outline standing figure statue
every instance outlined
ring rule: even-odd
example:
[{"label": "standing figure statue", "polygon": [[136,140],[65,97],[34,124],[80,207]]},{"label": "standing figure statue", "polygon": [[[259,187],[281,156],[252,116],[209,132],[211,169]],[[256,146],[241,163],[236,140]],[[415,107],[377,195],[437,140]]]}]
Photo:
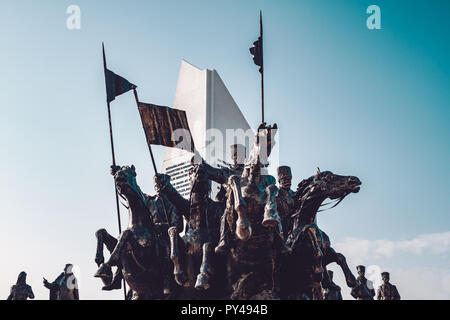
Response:
[{"label": "standing figure statue", "polygon": [[328,287],[330,288],[323,289],[323,296],[324,300],[343,300],[341,293],[341,288],[333,282],[333,271],[329,270],[328,269],[328,274],[331,286]]},{"label": "standing figure statue", "polygon": [[50,284],[44,277],[43,283],[46,288],[50,290],[50,300],[79,300],[79,292],[77,280],[72,272],[73,264],[66,264],[63,272]]},{"label": "standing figure statue", "polygon": [[294,197],[295,201],[295,210],[293,228],[286,243],[293,251],[292,255],[287,257],[282,266],[282,290],[284,298],[291,299],[323,300],[322,287],[328,289],[334,285],[330,281],[326,266],[334,261],[340,266],[345,276],[347,284],[351,288],[356,285],[356,281],[347,264],[344,256],[333,249],[328,235],[319,228],[316,223],[316,216],[326,199],[336,200],[335,206],[350,194],[359,192],[361,182],[357,177],[336,175],[329,171],[322,172],[318,169],[317,174],[300,182]]},{"label": "standing figure statue", "polygon": [[374,290],[372,281],[369,280],[365,278],[365,266],[361,265],[359,265],[355,268],[357,268],[358,276],[356,286],[352,287],[351,294],[355,299],[360,300],[372,300],[375,296],[375,290]]},{"label": "standing figure statue", "polygon": [[7,299],[8,300],[21,300],[34,299],[35,297],[31,287],[27,284],[26,283],[26,276],[27,276],[26,272],[22,271],[19,275],[16,284],[11,287],[10,294]]},{"label": "standing figure statue", "polygon": [[155,176],[158,193],[168,198],[171,203],[177,208],[178,212],[184,216],[187,221],[182,239],[174,228],[169,229],[169,235],[171,242],[171,256],[174,266],[174,275],[177,283],[183,287],[182,299],[212,299],[222,297],[225,286],[225,267],[223,259],[214,255],[214,247],[218,244],[220,219],[224,209],[224,201],[215,201],[210,198],[211,183],[208,177],[207,165],[203,163],[195,163],[193,156],[192,167],[189,174],[191,187],[190,200],[183,198],[170,183],[170,177],[162,173]]},{"label": "standing figure statue", "polygon": [[382,273],[381,274],[383,283],[379,288],[377,294],[377,300],[400,300],[401,298],[399,293],[395,285],[393,285],[389,282],[390,280],[390,276],[389,272],[384,272]]},{"label": "standing figure statue", "polygon": [[[129,214],[129,221],[128,226],[117,239],[108,234],[103,228],[96,233],[98,241],[96,261],[100,266],[94,277],[100,277],[106,284],[112,280],[112,269],[113,265],[118,268],[132,291],[134,300],[161,299],[170,292],[171,266],[168,257],[168,238],[165,230],[169,227],[168,223],[178,225],[177,220],[174,216],[170,207],[166,207],[168,217],[165,225],[158,225],[158,221],[165,220],[160,217],[162,205],[157,198],[147,196],[141,190],[136,181],[136,172],[134,166],[124,166],[120,167],[112,167],[116,188],[119,195],[126,201]],[[103,245],[106,245],[111,254],[108,260],[104,263],[103,252]]]}]

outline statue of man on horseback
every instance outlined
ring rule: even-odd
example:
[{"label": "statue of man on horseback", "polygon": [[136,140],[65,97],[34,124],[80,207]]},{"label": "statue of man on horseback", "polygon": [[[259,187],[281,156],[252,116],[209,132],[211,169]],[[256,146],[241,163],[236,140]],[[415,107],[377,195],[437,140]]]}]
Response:
[{"label": "statue of man on horseback", "polygon": [[[182,197],[170,183],[170,177],[163,174],[156,174],[155,181],[158,192],[165,195],[187,221],[182,239],[173,229],[169,230],[171,242],[171,258],[174,264],[174,273],[177,283],[185,288],[183,298],[191,298],[220,297],[222,293],[218,293],[225,287],[223,279],[225,270],[216,270],[225,264],[219,263],[214,254],[214,247],[218,244],[220,219],[224,209],[224,201],[215,201],[210,198],[211,183],[209,179],[205,164],[192,162],[192,167],[190,171],[191,194],[189,200]],[[207,295],[204,291],[208,291]]]},{"label": "statue of man on horseback", "polygon": [[[96,234],[98,240],[96,262],[100,267],[94,276],[102,278],[107,287],[112,284],[119,289],[122,276],[133,292],[133,299],[159,299],[171,293],[173,286],[171,270],[171,262],[169,258],[169,244],[168,231],[169,227],[181,228],[181,222],[175,208],[165,199],[157,196],[153,197],[147,195],[142,192],[136,181],[136,172],[134,166],[125,166],[121,167],[112,167],[117,193],[125,200],[129,215],[129,221],[128,226],[117,239],[108,234],[105,229],[100,229]],[[109,259],[104,263],[103,250],[105,244],[111,254]],[[113,279],[111,267],[117,266],[118,271]]]},{"label": "statue of man on horseback", "polygon": [[295,203],[293,228],[287,240],[287,244],[293,251],[292,255],[283,264],[283,297],[289,299],[304,299],[323,300],[322,287],[327,288],[333,285],[325,266],[335,261],[342,268],[348,287],[353,288],[356,284],[356,280],[349,268],[343,255],[337,252],[332,248],[328,235],[319,228],[316,223],[316,215],[327,198],[337,201],[333,207],[340,203],[347,195],[359,192],[361,182],[357,177],[336,175],[329,171],[322,172],[318,169],[317,174],[300,182],[294,197]]}]

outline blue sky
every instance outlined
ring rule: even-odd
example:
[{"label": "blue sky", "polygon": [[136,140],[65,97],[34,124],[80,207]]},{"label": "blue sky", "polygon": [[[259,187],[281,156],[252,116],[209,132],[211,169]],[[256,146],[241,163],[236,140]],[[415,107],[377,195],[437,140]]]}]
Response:
[{"label": "blue sky", "polygon": [[[0,280],[0,296],[6,297],[19,272],[26,269],[38,299],[47,299],[47,293],[41,284],[42,275],[53,280],[68,261],[80,267],[80,298],[101,299],[121,298],[121,292],[104,293],[98,280],[94,278],[95,231],[101,227],[117,233],[112,179],[109,175],[110,151],[100,42],[105,41],[108,67],[138,85],[140,100],[169,106],[173,102],[180,61],[184,59],[202,68],[216,69],[251,125],[257,127],[259,120],[259,75],[247,50],[258,35],[258,12],[262,8],[264,21],[266,119],[280,126],[280,163],[292,166],[295,184],[314,173],[316,167],[341,174],[358,176],[363,182],[361,193],[350,196],[337,207],[320,215],[319,223],[352,266],[361,263],[391,270],[391,278],[405,298],[450,298],[449,182],[450,58],[450,4],[445,1],[244,1],[97,1],[3,0],[0,15],[0,88],[0,160],[0,204],[0,247],[5,257]],[[136,165],[139,182],[145,192],[153,193],[151,163],[132,94],[125,94],[112,103],[117,163]],[[373,3],[381,8],[381,30],[368,30],[366,8]],[[66,9],[73,3],[81,8],[81,30],[68,30]],[[164,147],[154,147],[157,162],[161,163]],[[344,284],[336,273],[336,281],[343,288]],[[124,211],[122,221],[128,220]]]}]

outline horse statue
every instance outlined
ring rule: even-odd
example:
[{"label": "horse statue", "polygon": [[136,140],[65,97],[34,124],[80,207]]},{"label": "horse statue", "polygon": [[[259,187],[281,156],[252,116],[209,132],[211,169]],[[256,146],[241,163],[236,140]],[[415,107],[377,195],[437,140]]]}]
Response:
[{"label": "horse statue", "polygon": [[261,170],[268,165],[267,159],[273,147],[277,126],[267,126],[264,122],[258,129],[251,154],[245,165],[244,170],[241,176],[232,175],[228,180],[226,213],[228,223],[233,236],[229,241],[229,282],[231,286],[231,299],[240,300],[255,299],[259,300],[264,299],[278,299],[277,257],[284,247],[284,242],[282,238],[281,222],[277,211],[276,198],[278,190],[275,184],[275,177],[261,174]]},{"label": "horse statue", "polygon": [[195,157],[191,160],[192,166],[189,174],[191,186],[191,191],[189,200],[182,197],[171,184],[169,175],[159,174],[155,176],[155,183],[160,194],[164,194],[185,218],[186,222],[183,238],[181,238],[174,228],[168,230],[171,242],[171,256],[174,266],[174,275],[178,284],[183,287],[180,299],[215,299],[224,298],[224,291],[226,287],[226,278],[225,259],[214,254],[214,247],[218,244],[219,236],[220,219],[224,209],[224,203],[210,199],[211,184],[204,164],[194,162]]},{"label": "horse statue", "polygon": [[[99,268],[94,276],[102,278],[103,282],[108,285],[112,280],[112,274],[111,267],[116,266],[133,293],[132,300],[162,299],[167,297],[174,282],[170,271],[172,267],[169,257],[169,239],[167,234],[168,224],[173,225],[178,223],[171,207],[167,208],[167,202],[161,204],[161,200],[145,195],[137,184],[135,166],[123,166],[112,168],[117,192],[126,201],[129,214],[129,224],[117,239],[112,236],[104,229],[100,229],[96,234],[98,242],[97,247],[96,262]],[[161,233],[161,225],[154,222],[158,220],[158,213],[163,210],[172,214],[167,215],[165,231]],[[104,262],[103,251],[104,244],[111,253],[108,261]]]},{"label": "horse statue", "polygon": [[286,242],[287,246],[292,249],[292,254],[284,258],[282,265],[282,298],[289,299],[323,300],[322,287],[327,288],[333,285],[325,266],[335,261],[342,269],[348,286],[353,288],[356,284],[356,280],[349,268],[343,255],[335,251],[331,246],[329,237],[316,225],[316,216],[326,199],[336,200],[335,207],[349,194],[359,192],[361,183],[357,177],[336,175],[329,171],[322,172],[318,169],[317,174],[300,182],[294,197],[295,202],[294,209],[294,219],[293,228]]}]

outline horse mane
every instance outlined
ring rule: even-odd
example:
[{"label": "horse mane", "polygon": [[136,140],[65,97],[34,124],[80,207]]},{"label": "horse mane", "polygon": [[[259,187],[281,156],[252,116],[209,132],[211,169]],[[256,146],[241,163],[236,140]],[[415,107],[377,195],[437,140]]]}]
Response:
[{"label": "horse mane", "polygon": [[314,180],[315,176],[312,176],[308,178],[303,180],[298,184],[297,189],[294,195],[294,199],[299,202],[304,195],[307,188],[311,185]]}]

